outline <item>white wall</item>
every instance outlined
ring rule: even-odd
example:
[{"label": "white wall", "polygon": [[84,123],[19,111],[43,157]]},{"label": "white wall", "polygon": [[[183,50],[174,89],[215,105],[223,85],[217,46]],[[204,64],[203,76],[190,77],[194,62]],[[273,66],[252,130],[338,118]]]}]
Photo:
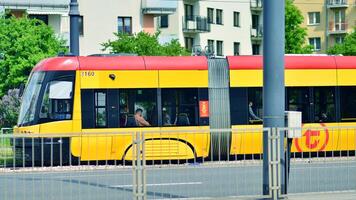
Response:
[{"label": "white wall", "polygon": [[117,16],[132,16],[132,26],[133,32],[138,32],[142,30],[141,4],[141,0],[110,0],[100,1],[79,0],[79,10],[84,19],[84,35],[80,37],[80,55],[86,55],[98,53],[104,53],[100,50],[104,47],[100,44],[107,41],[110,39],[115,39],[114,32],[117,32]]}]

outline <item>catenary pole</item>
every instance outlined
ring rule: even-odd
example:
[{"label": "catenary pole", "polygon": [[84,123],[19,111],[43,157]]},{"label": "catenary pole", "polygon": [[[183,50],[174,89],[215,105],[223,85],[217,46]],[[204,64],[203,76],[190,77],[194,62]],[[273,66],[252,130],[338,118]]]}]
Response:
[{"label": "catenary pole", "polygon": [[79,13],[78,4],[77,0],[71,0],[70,5],[70,9],[69,13],[70,19],[70,52],[74,55],[79,56],[79,19],[80,15]]},{"label": "catenary pole", "polygon": [[[285,38],[285,0],[263,0],[263,80],[263,111],[264,115],[263,126],[268,128],[273,127],[285,127],[285,115],[284,117],[285,107],[284,56]],[[263,139],[263,194],[265,195],[269,194],[269,176],[276,176],[276,174],[269,174],[268,165],[268,134],[264,132]],[[284,148],[280,148],[281,163],[281,179],[282,193],[285,193],[285,163]],[[280,137],[281,147],[284,147],[283,143],[284,141],[284,134],[281,133]],[[276,145],[276,142],[271,144]]]}]

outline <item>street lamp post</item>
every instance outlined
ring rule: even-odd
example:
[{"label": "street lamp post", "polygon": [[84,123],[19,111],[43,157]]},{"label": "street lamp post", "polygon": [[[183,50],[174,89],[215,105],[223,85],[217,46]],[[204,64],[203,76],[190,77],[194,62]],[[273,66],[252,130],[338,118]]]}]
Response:
[{"label": "street lamp post", "polygon": [[[285,127],[285,100],[284,65],[285,31],[285,0],[264,0],[263,5],[263,34],[264,32],[263,39],[263,111],[264,115],[263,126],[268,128]],[[268,195],[270,186],[269,183],[269,176],[275,175],[277,174],[269,174],[268,165],[271,163],[268,163],[268,134],[264,132],[263,139],[263,194]],[[280,164],[282,170],[280,174],[282,175],[281,180],[282,193],[286,193],[285,176],[285,159],[284,148],[280,148]],[[284,147],[284,133],[280,131],[280,146]],[[274,142],[273,145],[277,145]]]},{"label": "street lamp post", "polygon": [[69,13],[70,19],[70,52],[74,55],[79,56],[79,19],[80,15],[79,13],[78,4],[77,0],[71,0],[70,5],[70,9]]}]

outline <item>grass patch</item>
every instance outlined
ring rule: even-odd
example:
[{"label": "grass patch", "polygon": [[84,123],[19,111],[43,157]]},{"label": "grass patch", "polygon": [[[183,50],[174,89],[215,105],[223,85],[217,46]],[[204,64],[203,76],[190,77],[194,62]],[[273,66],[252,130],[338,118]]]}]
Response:
[{"label": "grass patch", "polygon": [[5,163],[8,164],[12,163],[13,161],[13,150],[10,142],[10,138],[0,138],[0,167],[4,165]]}]

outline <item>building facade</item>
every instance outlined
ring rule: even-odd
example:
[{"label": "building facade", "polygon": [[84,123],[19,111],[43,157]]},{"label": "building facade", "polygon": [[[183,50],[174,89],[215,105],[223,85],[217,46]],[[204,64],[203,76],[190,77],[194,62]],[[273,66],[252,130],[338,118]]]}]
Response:
[{"label": "building facade", "polygon": [[188,50],[192,50],[192,53],[201,51],[212,52],[217,56],[236,55],[242,55],[261,54],[262,50],[262,0],[228,1],[220,0],[210,1],[188,0],[178,1],[177,11],[173,14],[169,16],[163,16],[157,17],[155,26],[161,33],[160,42],[165,42],[174,39],[178,39]]},{"label": "building facade", "polygon": [[302,26],[307,28],[307,39],[306,43],[312,45],[315,53],[326,53],[327,49],[338,43],[342,43],[346,34],[352,32],[354,27],[356,26],[356,0],[313,0],[312,2],[307,0],[294,0],[295,5],[299,8],[303,15],[304,19]]},{"label": "building facade", "polygon": [[[99,1],[78,0],[80,16],[80,55],[86,55],[102,53],[103,43],[116,38],[114,33],[123,32],[131,34],[143,31],[150,33],[161,31],[160,42],[164,43],[174,39],[178,39],[182,45],[194,53],[202,51],[213,53],[217,56],[262,54],[262,0],[246,0],[236,1],[216,0],[212,1],[192,0],[169,1],[165,0],[109,0],[98,2]],[[0,0],[0,7],[9,11],[16,16],[21,16],[26,13],[31,17],[40,19],[52,27],[59,36],[67,40],[69,45],[69,16],[68,16],[70,0]]]},{"label": "building facade", "polygon": [[172,14],[176,11],[177,5],[177,1],[151,0],[108,0],[100,2],[96,1],[79,0],[79,10],[83,24],[80,36],[80,55],[87,55],[101,53],[103,48],[102,44],[110,39],[111,40],[115,39],[114,33],[123,32],[131,34],[143,31],[151,33],[155,33],[154,21],[157,16],[164,15],[168,15]]}]

